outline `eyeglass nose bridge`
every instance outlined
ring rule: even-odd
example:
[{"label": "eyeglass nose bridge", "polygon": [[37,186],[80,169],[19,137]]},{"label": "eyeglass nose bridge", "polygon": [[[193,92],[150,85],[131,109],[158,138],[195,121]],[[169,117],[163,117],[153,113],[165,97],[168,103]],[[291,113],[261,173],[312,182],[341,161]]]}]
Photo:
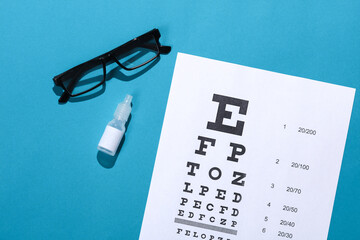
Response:
[{"label": "eyeglass nose bridge", "polygon": [[102,83],[105,83],[106,79],[106,64],[107,62],[105,58],[104,57],[100,57],[99,60],[101,61],[103,70],[103,78]]},{"label": "eyeglass nose bridge", "polygon": [[122,68],[128,71],[135,69],[133,68],[128,68],[126,67],[118,61],[118,59],[110,53],[109,53],[105,56],[109,59],[107,60],[111,60],[113,61],[117,64]]}]

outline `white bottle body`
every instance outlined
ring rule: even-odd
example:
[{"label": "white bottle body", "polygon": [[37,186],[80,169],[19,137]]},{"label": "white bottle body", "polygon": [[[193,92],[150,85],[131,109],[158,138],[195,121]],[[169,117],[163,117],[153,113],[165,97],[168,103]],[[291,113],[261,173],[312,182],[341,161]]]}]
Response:
[{"label": "white bottle body", "polygon": [[125,132],[125,125],[124,121],[114,119],[108,123],[98,145],[98,150],[110,155],[113,156],[115,155],[119,145]]}]

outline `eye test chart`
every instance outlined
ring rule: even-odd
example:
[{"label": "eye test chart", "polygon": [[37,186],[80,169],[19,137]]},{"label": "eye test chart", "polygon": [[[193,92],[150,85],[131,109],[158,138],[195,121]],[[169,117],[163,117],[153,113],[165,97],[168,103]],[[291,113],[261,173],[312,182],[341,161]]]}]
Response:
[{"label": "eye test chart", "polygon": [[178,53],[162,131],[140,236],[141,240],[197,239],[218,240],[239,240],[310,239],[323,240],[327,238],[355,92],[355,89],[204,58]]}]

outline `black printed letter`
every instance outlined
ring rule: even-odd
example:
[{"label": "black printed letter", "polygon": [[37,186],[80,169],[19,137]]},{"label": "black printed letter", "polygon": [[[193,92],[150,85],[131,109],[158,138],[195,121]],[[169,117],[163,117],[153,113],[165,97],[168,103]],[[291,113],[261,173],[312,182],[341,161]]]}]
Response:
[{"label": "black printed letter", "polygon": [[194,168],[199,169],[200,165],[201,164],[191,162],[187,162],[187,167],[190,167],[190,172],[189,170],[188,175],[195,176],[194,169],[196,169]]},{"label": "black printed letter", "polygon": [[[246,150],[244,146],[240,144],[232,143],[230,143],[230,146],[233,147],[232,154],[231,156],[227,157],[227,160],[231,161],[238,162],[239,159],[235,157],[238,156],[236,155],[240,156],[244,154]],[[239,148],[242,151],[238,151]]]},{"label": "black printed letter", "polygon": [[207,127],[207,129],[209,129],[237,135],[242,136],[244,126],[244,122],[242,121],[237,121],[236,126],[231,126],[225,125],[223,124],[223,120],[224,118],[229,119],[231,119],[232,113],[233,112],[227,111],[226,110],[226,105],[232,105],[237,106],[241,109],[239,109],[239,114],[246,115],[249,101],[220,95],[214,94],[213,97],[212,101],[218,102],[219,104],[215,122],[208,122]]},{"label": "black printed letter", "polygon": [[200,143],[199,150],[195,150],[195,153],[201,155],[206,155],[206,152],[203,150],[206,149],[208,145],[205,144],[205,142],[210,142],[211,146],[215,146],[215,144],[216,140],[214,139],[201,136],[198,136],[198,140],[202,141]]},{"label": "black printed letter", "polygon": [[236,185],[243,186],[245,185],[245,181],[240,181],[246,177],[246,174],[244,173],[234,171],[233,176],[234,177],[238,177],[236,178],[232,181],[232,184]]}]

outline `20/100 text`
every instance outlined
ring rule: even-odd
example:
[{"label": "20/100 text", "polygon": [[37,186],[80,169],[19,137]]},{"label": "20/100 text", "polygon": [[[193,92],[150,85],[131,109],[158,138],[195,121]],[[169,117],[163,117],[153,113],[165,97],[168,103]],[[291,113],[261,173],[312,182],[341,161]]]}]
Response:
[{"label": "20/100 text", "polygon": [[291,167],[299,169],[308,170],[310,169],[310,166],[309,165],[293,162],[291,163]]}]

